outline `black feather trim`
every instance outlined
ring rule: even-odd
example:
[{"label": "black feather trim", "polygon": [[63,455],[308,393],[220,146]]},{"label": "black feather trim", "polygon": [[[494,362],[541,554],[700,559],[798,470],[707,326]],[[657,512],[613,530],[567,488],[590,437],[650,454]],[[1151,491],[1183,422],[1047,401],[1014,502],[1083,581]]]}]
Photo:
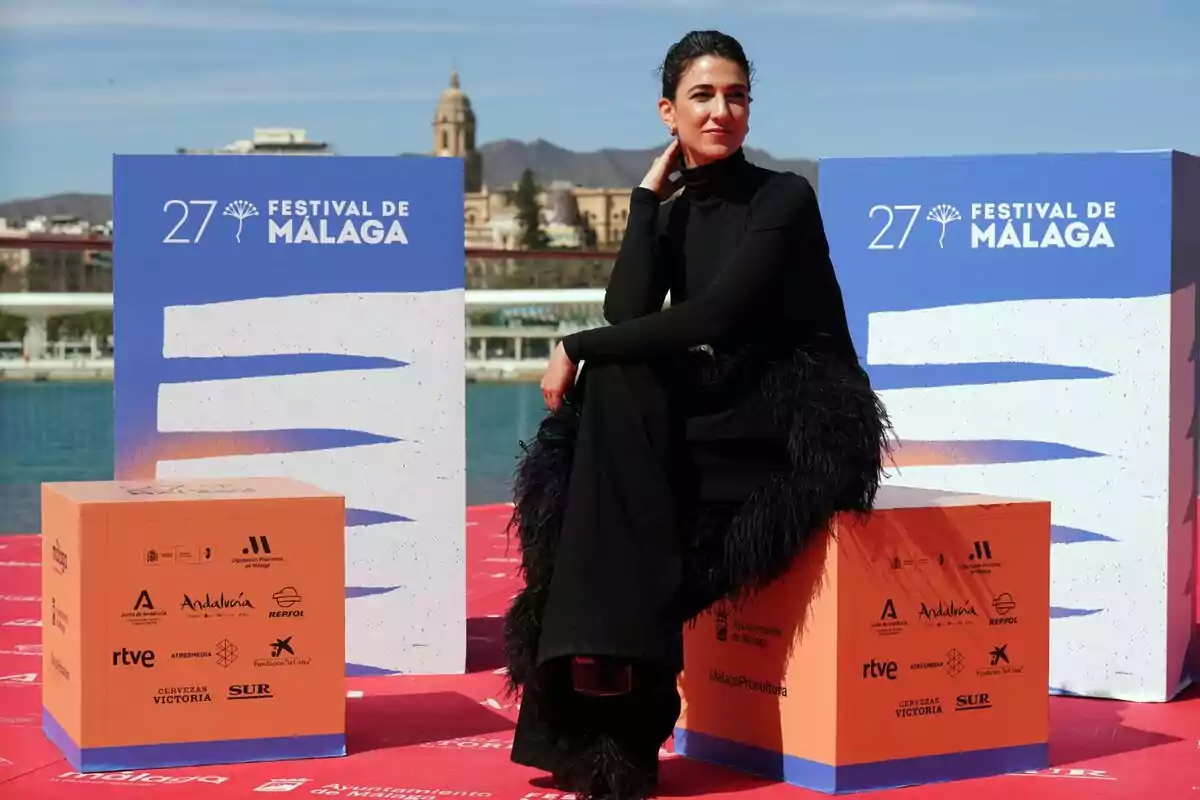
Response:
[{"label": "black feather trim", "polygon": [[754,492],[730,518],[727,509],[699,510],[702,516],[715,511],[714,518],[701,522],[700,529],[725,528],[720,533],[723,555],[711,568],[725,573],[716,578],[731,597],[744,600],[783,575],[814,536],[826,531],[837,513],[868,514],[872,509],[884,470],[884,459],[892,451],[891,425],[883,404],[872,389],[867,374],[859,366],[833,356],[798,351],[769,371],[762,387],[780,423],[788,432],[788,449],[792,467],[790,475],[774,477]]},{"label": "black feather trim", "polygon": [[521,571],[526,583],[505,614],[504,645],[507,662],[507,687],[509,694],[515,696],[523,684],[533,676],[537,663],[537,646],[543,611],[554,565],[574,456],[580,413],[575,392],[560,409],[544,418],[532,443],[521,442],[523,453],[514,479],[514,507],[508,528],[509,536],[515,531],[521,554]]},{"label": "black feather trim", "polygon": [[[872,389],[866,372],[852,361],[822,352],[797,351],[768,365],[737,359],[713,365],[719,374],[701,376],[701,384],[725,384],[732,374],[759,383],[787,437],[791,474],[770,479],[743,502],[697,508],[688,530],[684,532],[684,588],[680,601],[680,624],[690,621],[722,597],[741,602],[783,575],[813,537],[826,530],[837,513],[867,514],[871,512],[891,446],[891,426],[884,406]],[[581,387],[577,385],[560,410],[544,418],[532,443],[522,443],[523,454],[515,474],[514,509],[508,530],[519,540],[524,587],[514,599],[504,619],[508,691],[549,710],[557,706],[544,670],[538,668],[537,649],[543,611],[555,562],[579,428]],[[593,781],[606,781],[609,789],[629,790],[631,798],[645,796],[638,777],[653,774],[649,765],[634,765],[620,745],[593,732],[576,731],[568,719],[544,719],[536,723],[552,750],[589,799]]]}]

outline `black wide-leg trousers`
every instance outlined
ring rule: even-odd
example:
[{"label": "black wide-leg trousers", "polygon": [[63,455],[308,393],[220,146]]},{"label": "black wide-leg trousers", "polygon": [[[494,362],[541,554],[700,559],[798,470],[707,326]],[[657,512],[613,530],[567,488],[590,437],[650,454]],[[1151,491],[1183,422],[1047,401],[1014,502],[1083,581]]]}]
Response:
[{"label": "black wide-leg trousers", "polygon": [[[675,679],[682,666],[682,625],[720,597],[726,589],[720,578],[720,512],[731,516],[745,496],[768,475],[788,470],[787,449],[764,408],[754,408],[755,399],[733,402],[719,394],[696,392],[688,361],[652,363],[602,363],[585,365],[571,399],[577,417],[570,471],[555,514],[545,510],[536,517],[557,523],[554,548],[545,548],[527,573],[526,600],[535,596],[542,602],[528,603],[537,619],[527,638],[536,637],[536,654],[521,684],[522,698],[512,760],[549,771],[636,772],[652,782],[660,748],[671,735],[681,708]],[[619,697],[593,697],[573,692],[569,673],[572,655],[620,657],[633,663],[633,691]],[[521,468],[536,474],[536,452]],[[696,512],[702,505],[707,511],[703,522]]]}]

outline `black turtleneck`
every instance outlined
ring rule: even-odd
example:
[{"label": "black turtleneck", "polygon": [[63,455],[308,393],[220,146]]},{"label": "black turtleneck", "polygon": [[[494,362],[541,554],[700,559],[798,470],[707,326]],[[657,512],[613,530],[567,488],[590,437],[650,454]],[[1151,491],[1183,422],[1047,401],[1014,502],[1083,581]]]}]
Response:
[{"label": "black turtleneck", "polygon": [[[611,326],[579,332],[563,339],[567,355],[575,363],[585,359],[665,357],[699,345],[722,346],[756,341],[772,349],[817,342],[853,354],[840,291],[832,266],[815,193],[809,181],[792,173],[775,172],[750,164],[740,150],[727,158],[683,172],[684,190],[665,206],[653,192],[640,187],[633,190],[627,228],[606,293],[603,313]],[[672,307],[662,308],[667,291],[671,291]],[[660,223],[660,205],[665,212],[665,225]]]}]

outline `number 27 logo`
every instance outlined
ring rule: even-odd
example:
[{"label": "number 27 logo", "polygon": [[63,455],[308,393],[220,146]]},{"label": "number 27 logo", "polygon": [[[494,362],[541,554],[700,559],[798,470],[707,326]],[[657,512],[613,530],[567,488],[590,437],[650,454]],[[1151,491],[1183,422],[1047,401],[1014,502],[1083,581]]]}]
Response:
[{"label": "number 27 logo", "polygon": [[[163,212],[168,214],[173,207],[178,209],[179,218],[161,242],[167,244],[199,244],[208,226],[218,204],[217,200],[194,200],[170,199],[164,203]],[[226,205],[221,216],[233,217],[237,221],[236,240],[240,245],[245,220],[250,217],[260,215],[257,209],[251,201],[237,200]],[[185,234],[179,235],[188,223],[190,213],[193,208],[202,209],[203,216],[191,239]]]},{"label": "number 27 logo", "polygon": [[[167,244],[194,244],[199,243],[206,230],[217,205],[218,201],[214,200],[192,200],[170,199],[164,204],[163,212],[167,213],[175,206],[181,211],[178,221],[162,241]],[[192,207],[207,208],[193,238],[182,237],[178,236],[181,229],[187,224]]]},{"label": "number 27 logo", "polygon": [[[878,250],[898,250],[904,247],[922,210],[922,206],[917,204],[898,204],[894,205],[878,204],[871,207],[869,211],[869,218],[873,219],[878,215],[882,215],[884,224],[869,244],[867,249]],[[925,219],[940,225],[939,248],[944,248],[947,226],[963,218],[956,207],[944,203],[933,206]],[[896,224],[897,215],[908,215],[898,242],[884,241],[892,227]],[[896,238],[894,232],[890,238]]]},{"label": "number 27 logo", "polygon": [[[869,218],[873,219],[878,215],[885,217],[882,227],[868,246],[868,249],[879,250],[903,249],[921,211],[921,205],[879,205],[872,206],[869,212]],[[896,221],[897,213],[909,215],[903,231],[900,235],[898,243],[883,241]]]}]

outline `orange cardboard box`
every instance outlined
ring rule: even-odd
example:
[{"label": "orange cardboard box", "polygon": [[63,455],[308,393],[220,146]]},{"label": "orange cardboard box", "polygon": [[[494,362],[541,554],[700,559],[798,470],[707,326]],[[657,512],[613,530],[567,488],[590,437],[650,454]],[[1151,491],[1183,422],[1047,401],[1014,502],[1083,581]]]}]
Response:
[{"label": "orange cardboard box", "polygon": [[88,772],[345,755],[344,497],[293,480],[266,478],[213,481],[60,483],[43,485],[43,730],[77,771]]},{"label": "orange cardboard box", "polygon": [[869,518],[839,517],[829,534],[816,542],[785,577],[737,609],[719,602],[685,632],[685,670],[680,680],[686,706],[675,734],[675,752],[827,793],[838,793],[902,786],[1045,768],[1048,764],[1050,531],[1050,503],[884,486]]}]

